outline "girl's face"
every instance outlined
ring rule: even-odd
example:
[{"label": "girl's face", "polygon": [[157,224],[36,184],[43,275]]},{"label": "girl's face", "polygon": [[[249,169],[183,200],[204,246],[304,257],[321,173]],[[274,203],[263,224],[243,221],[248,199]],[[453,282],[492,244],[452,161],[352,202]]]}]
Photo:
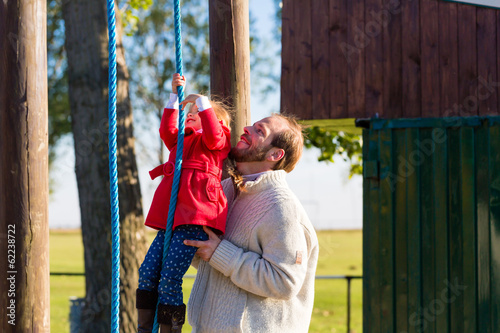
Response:
[{"label": "girl's face", "polygon": [[188,126],[192,128],[196,131],[202,129],[201,120],[198,114],[198,109],[197,107],[194,103],[190,108],[186,116],[186,126]]}]

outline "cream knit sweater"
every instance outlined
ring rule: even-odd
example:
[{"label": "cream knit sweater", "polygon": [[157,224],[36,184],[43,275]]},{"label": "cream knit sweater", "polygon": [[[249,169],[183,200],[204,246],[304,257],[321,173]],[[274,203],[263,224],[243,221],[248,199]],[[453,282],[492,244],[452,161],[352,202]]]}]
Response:
[{"label": "cream knit sweater", "polygon": [[241,192],[236,198],[231,181],[226,179],[222,184],[228,200],[229,208],[226,233],[222,241],[214,253],[209,263],[203,261],[193,262],[198,270],[188,305],[188,317],[194,333],[237,332],[288,333],[308,331],[313,306],[315,273],[318,256],[318,241],[314,230],[301,204],[289,188],[285,180],[286,171],[268,171],[254,181],[246,182],[246,192]]}]

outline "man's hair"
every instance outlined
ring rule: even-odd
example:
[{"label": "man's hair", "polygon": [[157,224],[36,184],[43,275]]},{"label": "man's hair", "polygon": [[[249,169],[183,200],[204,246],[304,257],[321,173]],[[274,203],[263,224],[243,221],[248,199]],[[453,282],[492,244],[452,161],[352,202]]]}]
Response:
[{"label": "man's hair", "polygon": [[295,116],[281,113],[282,114],[272,114],[272,117],[277,117],[285,121],[288,127],[288,128],[278,133],[275,133],[272,141],[271,146],[283,149],[285,153],[284,157],[276,163],[273,169],[276,170],[284,170],[288,173],[292,171],[300,159],[301,158],[304,144],[303,130],[303,126],[297,122],[297,118]]}]

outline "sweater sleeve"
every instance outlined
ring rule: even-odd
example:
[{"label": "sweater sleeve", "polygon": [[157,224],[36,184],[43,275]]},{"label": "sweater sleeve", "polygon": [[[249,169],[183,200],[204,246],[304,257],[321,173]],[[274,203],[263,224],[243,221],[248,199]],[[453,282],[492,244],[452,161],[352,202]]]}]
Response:
[{"label": "sweater sleeve", "polygon": [[305,279],[311,250],[311,240],[308,231],[300,222],[301,216],[293,215],[297,213],[293,208],[287,207],[280,209],[275,207],[261,219],[256,227],[252,230],[251,241],[259,246],[262,253],[247,251],[226,240],[222,241],[212,256],[209,264],[229,278],[239,288],[260,296],[278,299],[289,299],[297,295],[302,287]]},{"label": "sweater sleeve", "polygon": [[177,138],[178,130],[177,126],[178,118],[178,103],[176,94],[170,94],[170,99],[163,113],[160,126],[160,136],[167,148],[171,151],[175,146],[177,142]]}]

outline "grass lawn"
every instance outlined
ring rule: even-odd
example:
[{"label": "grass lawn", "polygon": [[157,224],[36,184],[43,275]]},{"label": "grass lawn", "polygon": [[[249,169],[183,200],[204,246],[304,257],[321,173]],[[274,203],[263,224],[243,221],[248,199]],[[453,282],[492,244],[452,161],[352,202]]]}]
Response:
[{"label": "grass lawn", "polygon": [[[317,275],[362,275],[362,230],[344,231],[318,231],[320,246],[320,255],[318,266]],[[316,280],[316,287],[315,302],[311,324],[310,332],[321,333],[346,332],[347,306],[347,283],[345,279],[339,280]],[[50,272],[84,272],[83,249],[80,230],[64,231],[50,230]],[[51,290],[51,332],[64,333],[69,332],[69,300],[71,296],[81,297],[85,296],[85,281],[83,276],[50,276]],[[360,279],[351,281],[351,333],[357,333],[362,332],[362,283]],[[184,288],[185,302],[188,298],[194,279],[185,279]],[[189,325],[185,325],[182,332],[191,332]],[[194,275],[196,271],[191,268],[187,273]],[[148,233],[151,242],[155,233]]]}]

